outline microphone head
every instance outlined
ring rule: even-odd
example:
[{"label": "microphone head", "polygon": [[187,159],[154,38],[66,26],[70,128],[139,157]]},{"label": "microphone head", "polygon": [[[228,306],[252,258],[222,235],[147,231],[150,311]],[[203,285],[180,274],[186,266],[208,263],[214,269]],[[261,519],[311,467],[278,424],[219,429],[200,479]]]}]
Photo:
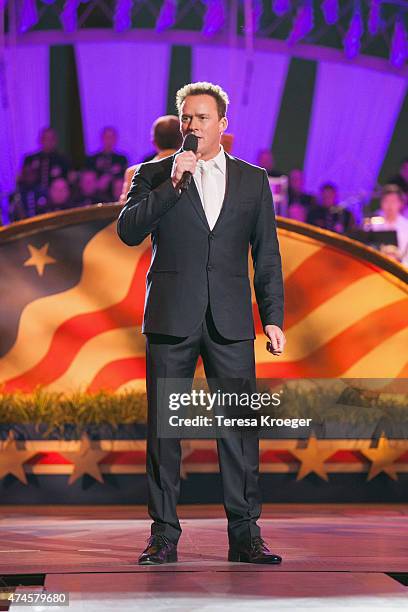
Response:
[{"label": "microphone head", "polygon": [[196,153],[198,146],[198,138],[192,133],[188,133],[184,138],[182,148],[183,151],[191,151],[195,153]]}]

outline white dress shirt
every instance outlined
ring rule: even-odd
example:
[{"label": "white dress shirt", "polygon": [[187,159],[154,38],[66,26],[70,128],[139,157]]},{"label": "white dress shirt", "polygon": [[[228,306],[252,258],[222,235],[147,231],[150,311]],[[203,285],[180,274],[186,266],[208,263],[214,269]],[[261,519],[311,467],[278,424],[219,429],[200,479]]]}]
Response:
[{"label": "white dress shirt", "polygon": [[193,176],[199,195],[208,219],[210,218],[207,213],[203,195],[202,182],[202,173],[207,168],[211,175],[211,191],[210,196],[212,209],[211,214],[213,221],[209,221],[210,228],[212,229],[221,210],[224,199],[226,186],[226,159],[223,146],[220,144],[220,151],[215,157],[208,161],[198,160],[197,166]]},{"label": "white dress shirt", "polygon": [[374,231],[396,231],[397,236],[398,248],[400,255],[402,264],[408,267],[408,220],[403,215],[399,214],[394,222],[386,222],[382,223],[373,227]]}]

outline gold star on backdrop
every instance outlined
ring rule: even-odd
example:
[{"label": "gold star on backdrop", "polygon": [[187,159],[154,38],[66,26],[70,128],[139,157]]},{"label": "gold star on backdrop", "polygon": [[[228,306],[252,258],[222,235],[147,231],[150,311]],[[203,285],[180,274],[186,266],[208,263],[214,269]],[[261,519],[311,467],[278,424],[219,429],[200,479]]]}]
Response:
[{"label": "gold star on backdrop", "polygon": [[29,252],[30,250],[31,257],[24,262],[24,266],[35,266],[38,273],[41,277],[43,275],[45,266],[48,264],[56,263],[55,259],[47,254],[49,243],[47,243],[39,249],[30,244],[28,246]]},{"label": "gold star on backdrop", "polygon": [[23,465],[27,460],[35,454],[32,451],[20,450],[17,446],[13,431],[9,431],[8,438],[0,445],[0,480],[9,474],[12,475],[25,485],[27,485],[27,480],[25,471]]},{"label": "gold star on backdrop", "polygon": [[313,433],[308,440],[306,448],[302,448],[290,449],[290,451],[301,463],[296,479],[297,481],[302,479],[310,473],[314,472],[328,482],[328,476],[324,463],[336,450],[335,445],[328,445],[327,440],[323,448],[320,444]]},{"label": "gold star on backdrop", "polygon": [[375,448],[363,449],[360,452],[370,460],[371,464],[367,479],[368,482],[383,471],[390,477],[395,480],[398,480],[396,468],[393,464],[395,460],[408,450],[408,443],[406,442],[404,447],[400,445],[396,446],[395,442],[390,447],[390,443],[383,431],[376,447]]},{"label": "gold star on backdrop", "polygon": [[81,442],[79,450],[75,452],[71,452],[60,451],[61,455],[73,463],[73,470],[70,476],[68,483],[70,486],[72,484],[83,475],[88,474],[101,483],[104,482],[103,477],[98,464],[108,453],[99,449],[94,447],[87,434],[84,434],[81,439]]}]

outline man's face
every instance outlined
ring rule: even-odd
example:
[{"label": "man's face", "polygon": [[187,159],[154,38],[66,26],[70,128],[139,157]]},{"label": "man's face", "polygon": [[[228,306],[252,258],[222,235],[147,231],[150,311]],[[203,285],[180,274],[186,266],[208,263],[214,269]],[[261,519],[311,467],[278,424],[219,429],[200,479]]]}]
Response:
[{"label": "man's face", "polygon": [[201,95],[192,95],[185,98],[180,110],[180,126],[183,137],[189,133],[194,133],[198,139],[198,147],[197,151],[204,160],[214,157],[219,151],[221,135],[225,130],[227,126],[227,119],[224,117],[220,119],[218,115],[217,103],[214,97],[210,95],[205,94]]},{"label": "man's face", "polygon": [[57,137],[56,132],[52,129],[46,129],[41,133],[40,138],[40,144],[43,152],[48,153],[52,152],[56,149],[57,143]]},{"label": "man's face", "polygon": [[383,212],[385,217],[391,219],[395,219],[401,211],[402,206],[402,202],[398,194],[391,193],[384,196],[381,200],[381,208]]},{"label": "man's face", "polygon": [[273,170],[274,168],[274,158],[271,150],[265,149],[266,150],[261,150],[258,155],[257,162],[258,165],[268,171],[268,172]]},{"label": "man's face", "polygon": [[85,195],[92,195],[96,192],[97,188],[97,174],[92,171],[83,171],[80,176],[80,186],[81,192]]},{"label": "man's face", "polygon": [[60,178],[54,180],[51,184],[49,190],[49,196],[53,204],[60,205],[65,203],[69,198],[70,194],[69,187],[65,179]]},{"label": "man's face", "polygon": [[108,152],[113,151],[113,150],[116,146],[117,142],[117,134],[115,130],[111,128],[108,128],[103,131],[102,136],[102,144],[103,150]]},{"label": "man's face", "polygon": [[328,207],[335,206],[337,203],[337,194],[336,190],[330,187],[326,188],[321,190],[321,202],[323,206]]}]

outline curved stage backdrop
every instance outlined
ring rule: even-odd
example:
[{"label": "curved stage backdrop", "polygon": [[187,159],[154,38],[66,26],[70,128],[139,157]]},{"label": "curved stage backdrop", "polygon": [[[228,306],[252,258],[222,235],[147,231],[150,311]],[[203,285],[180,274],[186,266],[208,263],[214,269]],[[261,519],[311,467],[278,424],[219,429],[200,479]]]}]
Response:
[{"label": "curved stage backdrop", "polygon": [[[137,247],[124,246],[115,232],[119,206],[111,204],[41,216],[0,229],[0,384],[3,388],[0,422],[0,495],[3,504],[68,503],[77,504],[146,503],[145,460],[145,425],[138,418],[134,399],[129,400],[127,424],[113,431],[101,424],[89,429],[80,441],[77,434],[47,433],[26,426],[27,419],[20,403],[22,396],[33,402],[30,394],[37,386],[66,395],[79,390],[82,398],[92,401],[94,391],[107,389],[116,400],[126,398],[121,392],[128,388],[140,396],[145,388],[144,336],[140,333],[145,295],[145,277],[150,261],[150,240]],[[285,355],[274,359],[265,349],[265,340],[255,304],[257,375],[263,378],[361,378],[407,378],[408,312],[408,274],[402,267],[360,244],[337,235],[285,219],[278,219],[286,293],[286,320],[287,349]],[[371,439],[352,433],[354,439],[282,439],[260,440],[260,465],[264,502],[408,501],[408,441],[399,428],[392,440],[384,436],[382,426]],[[222,500],[215,440],[183,440],[181,503],[218,503]],[[74,405],[88,424],[94,422],[83,403]],[[40,405],[40,414],[54,414],[53,405]],[[73,414],[60,407],[65,421]],[[104,416],[110,421],[110,406]],[[203,374],[199,362],[196,375]]]},{"label": "curved stage backdrop", "polygon": [[[145,377],[144,338],[140,333],[145,293],[145,277],[150,261],[150,240],[131,248],[121,243],[116,233],[117,205],[104,205],[38,217],[0,230],[0,382],[7,391],[20,390],[28,392],[40,384],[48,390],[62,391],[137,388],[143,390]],[[408,377],[407,353],[408,339],[407,313],[408,309],[407,273],[398,265],[351,240],[298,223],[279,219],[279,233],[285,281],[287,351],[281,358],[272,357],[265,349],[265,340],[255,302],[257,376],[262,377]],[[196,374],[202,374],[200,363]]]}]

